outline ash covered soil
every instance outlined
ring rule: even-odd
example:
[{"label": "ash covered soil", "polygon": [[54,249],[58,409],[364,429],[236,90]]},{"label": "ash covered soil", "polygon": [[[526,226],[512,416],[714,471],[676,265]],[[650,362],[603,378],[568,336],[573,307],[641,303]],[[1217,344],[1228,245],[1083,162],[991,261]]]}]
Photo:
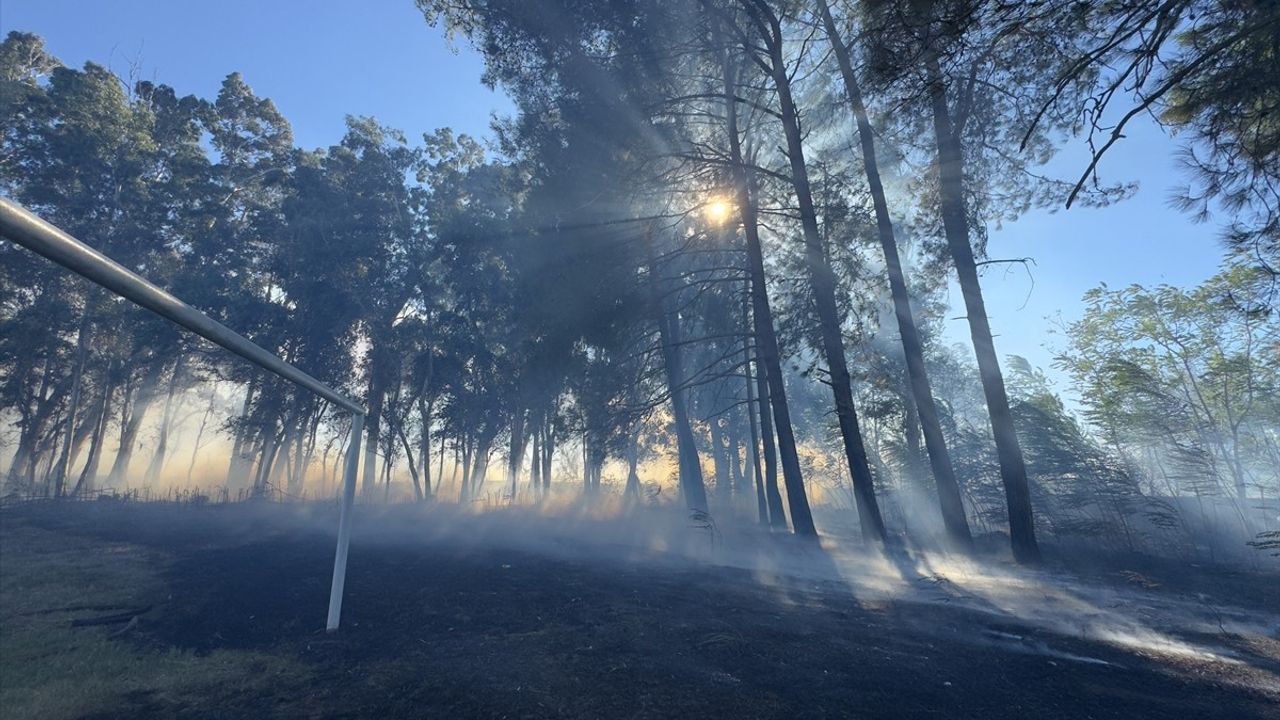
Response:
[{"label": "ash covered soil", "polygon": [[[0,580],[7,584],[4,624],[60,623],[118,615],[119,608],[98,608],[54,577],[24,577],[22,573],[56,573],[58,547],[108,565],[131,556],[156,576],[130,600],[130,620],[76,628],[70,638],[93,632],[141,664],[179,656],[196,676],[216,662],[221,682],[107,688],[80,717],[605,718],[720,717],[749,718],[1280,718],[1280,575],[1267,568],[1233,569],[1131,556],[1084,562],[1050,552],[1044,569],[1027,573],[998,560],[962,564],[898,551],[887,560],[829,541],[821,552],[751,530],[710,535],[676,521],[659,536],[624,532],[618,520],[569,521],[518,515],[360,509],[352,544],[341,633],[323,633],[333,554],[333,508],[260,505],[177,507],[158,504],[86,502],[12,507],[0,511]],[[18,607],[36,582],[78,602],[51,608]],[[78,650],[51,633],[45,658]],[[0,698],[28,698],[40,688],[13,688]]]}]

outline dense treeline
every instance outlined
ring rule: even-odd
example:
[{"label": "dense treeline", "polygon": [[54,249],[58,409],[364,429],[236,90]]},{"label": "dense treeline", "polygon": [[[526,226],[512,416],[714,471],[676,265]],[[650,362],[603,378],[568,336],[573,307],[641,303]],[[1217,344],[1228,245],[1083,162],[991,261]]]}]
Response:
[{"label": "dense treeline", "polygon": [[[1275,319],[1279,89],[1250,63],[1280,35],[1280,12],[1262,0],[1078,3],[967,0],[888,2],[418,0],[428,22],[470,39],[487,59],[486,79],[511,95],[518,112],[496,121],[493,146],[441,129],[415,140],[370,118],[350,118],[341,143],[314,151],[295,147],[287,120],[233,72],[213,100],[181,95],[163,84],[125,82],[101,66],[63,67],[34,35],[12,32],[0,47],[3,192],[316,377],[362,398],[369,408],[362,491],[385,494],[406,475],[415,498],[479,499],[496,488],[511,500],[540,497],[572,480],[589,500],[605,487],[606,467],[619,468],[624,503],[659,500],[669,473],[682,505],[698,513],[749,513],[777,529],[815,537],[814,496],[854,511],[862,537],[877,542],[902,531],[964,550],[977,532],[1008,531],[1018,560],[1038,559],[1037,531],[1136,546],[1155,538],[1198,544],[1183,498],[1227,500],[1242,528],[1260,533],[1258,504],[1280,493],[1280,336]],[[0,284],[0,401],[13,420],[8,489],[60,496],[162,476],[183,413],[194,413],[195,451],[220,431],[232,445],[225,485],[293,495],[331,493],[349,422],[317,399],[218,354],[6,242]],[[1122,201],[1129,188],[1099,183],[1092,172],[1133,113],[1151,111],[1187,133],[1186,153],[1197,162],[1184,205],[1226,214],[1229,269],[1198,289],[1095,291],[1060,360],[1082,400],[1085,422],[1073,418],[1042,374],[1015,357],[1001,364],[980,287],[987,227],[1037,207]],[[976,363],[939,341],[943,291],[958,280]],[[1051,179],[1039,170],[1058,148],[1085,134],[1095,159],[1079,181]],[[155,428],[147,461],[132,458],[145,428]],[[231,396],[235,415],[224,424],[214,408]]]}]

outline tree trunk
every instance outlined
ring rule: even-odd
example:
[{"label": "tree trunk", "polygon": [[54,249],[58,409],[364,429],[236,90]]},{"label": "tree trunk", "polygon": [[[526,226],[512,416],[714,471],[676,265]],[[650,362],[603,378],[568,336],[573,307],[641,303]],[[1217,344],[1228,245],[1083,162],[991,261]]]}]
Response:
[{"label": "tree trunk", "polygon": [[[383,479],[383,486],[384,492],[383,503],[389,502],[389,493],[392,476],[394,458],[388,450],[382,467]],[[395,438],[389,438],[389,441],[393,441]]]},{"label": "tree trunk", "polygon": [[512,504],[516,500],[518,479],[520,472],[520,462],[523,456],[526,444],[525,427],[525,413],[517,409],[513,414],[511,426],[511,435],[507,468]]},{"label": "tree trunk", "polygon": [[[71,469],[75,422],[78,411],[84,372],[88,353],[88,345],[91,333],[90,314],[87,305],[78,331],[77,350],[77,358],[68,405],[65,433],[65,439],[61,454],[54,472],[54,487],[53,494],[55,498],[62,497],[67,479]],[[90,298],[94,297],[97,293],[91,293]]]},{"label": "tree trunk", "polygon": [[32,490],[30,482],[27,478],[27,469],[33,461],[34,443],[34,437],[25,426],[20,431],[18,444],[10,464],[7,480],[8,489],[12,491],[20,488],[28,490]]},{"label": "tree trunk", "polygon": [[216,403],[217,393],[217,384],[212,384],[207,405],[197,432],[193,445],[192,453],[186,475],[187,482],[190,486],[193,480],[193,473],[202,444],[202,440],[210,418],[213,412]]},{"label": "tree trunk", "polygon": [[694,435],[691,428],[683,385],[680,348],[674,334],[670,316],[665,308],[659,288],[658,270],[652,244],[652,228],[650,224],[645,228],[644,239],[648,262],[650,300],[659,331],[659,340],[676,429],[679,464],[679,480],[683,502],[690,510],[708,511],[707,497]]},{"label": "tree trunk", "polygon": [[471,496],[477,499],[482,498],[483,486],[487,478],[492,438],[487,430],[478,440],[473,455],[474,466],[470,478],[473,486]]},{"label": "tree trunk", "polygon": [[109,475],[109,482],[114,485],[126,479],[135,447],[137,435],[147,412],[156,395],[152,388],[141,387],[134,389],[131,405],[127,396],[123,405],[124,415],[122,423],[118,450]]},{"label": "tree trunk", "polygon": [[905,469],[909,482],[914,484],[920,482],[924,473],[923,454],[921,446],[921,435],[919,418],[914,398],[903,393],[901,400],[903,407],[903,416],[902,431],[904,439],[906,456],[904,460]]},{"label": "tree trunk", "polygon": [[[471,499],[471,467],[472,445],[469,433],[464,433],[459,439],[461,446],[460,450],[461,458],[461,481],[459,487],[459,500],[460,504],[465,504]],[[458,468],[455,464],[455,470]]]},{"label": "tree trunk", "polygon": [[[52,418],[56,409],[60,404],[57,400],[58,393],[53,380],[54,366],[47,358],[40,387],[33,399],[35,410],[24,412],[17,450],[10,468],[10,484],[34,492],[37,469],[41,459],[41,437],[47,424]],[[23,403],[24,408],[30,407],[28,403]]]},{"label": "tree trunk", "polygon": [[184,358],[180,356],[175,362],[166,396],[163,413],[156,446],[144,477],[144,483],[150,485],[158,482],[168,451],[168,443],[173,421],[173,402],[185,363]]},{"label": "tree trunk", "polygon": [[[821,239],[804,156],[803,141],[798,114],[791,92],[790,78],[783,56],[781,29],[776,17],[771,14],[766,17],[772,36],[764,38],[770,54],[770,65],[781,112],[791,170],[804,236],[804,254],[819,324],[823,353],[828,365],[829,377],[846,458],[850,469],[862,534],[865,539],[883,542],[885,533],[852,394],[851,381],[844,352],[841,324],[835,297],[835,276]],[[798,522],[793,509],[793,523]]]},{"label": "tree trunk", "polygon": [[[17,404],[18,420],[16,424],[19,429],[18,443],[10,462],[6,475],[5,489],[9,491],[30,490],[30,486],[24,487],[25,471],[29,464],[34,446],[31,429],[33,414],[30,395],[24,392]],[[16,365],[10,377],[23,378],[34,371],[36,359],[33,353],[20,353],[16,359]],[[37,307],[42,307],[46,301],[47,293],[42,292],[36,299]],[[49,362],[46,357],[44,361],[46,376],[49,368]]]},{"label": "tree trunk", "polygon": [[549,491],[552,479],[553,455],[556,443],[554,422],[557,409],[553,403],[551,411],[545,414],[544,421],[542,468],[542,481],[544,493]]},{"label": "tree trunk", "polygon": [[[769,526],[769,511],[759,455],[760,445],[759,419],[757,415],[757,400],[751,364],[752,360],[749,347],[749,335],[744,335],[743,344],[744,369],[747,399],[746,414],[748,418],[750,447],[747,453],[747,460],[755,483],[758,517],[760,525]],[[749,291],[745,296],[743,312],[744,316],[743,321],[744,333],[748,333],[748,304],[750,296]],[[776,479],[776,458],[769,461],[775,465],[772,469]]]},{"label": "tree trunk", "polygon": [[[402,445],[405,452],[415,494],[416,501],[422,501],[425,497],[422,486],[414,455],[406,434],[403,430],[403,426],[398,424],[396,427],[396,434]],[[423,468],[429,467],[429,456],[423,455]]]},{"label": "tree trunk", "polygon": [[624,497],[629,501],[633,502],[639,499],[640,489],[640,482],[637,470],[639,454],[639,435],[634,426],[628,434],[627,447],[627,457],[628,471],[624,493]]},{"label": "tree trunk", "polygon": [[541,488],[541,459],[540,455],[543,435],[541,417],[530,417],[531,444],[530,486],[536,496],[540,494]]},{"label": "tree trunk", "polygon": [[[433,420],[433,409],[434,401],[427,401],[421,394],[418,399],[419,410],[422,426],[420,441],[422,464],[423,487],[424,499],[430,499],[433,495],[431,460],[430,431]],[[426,391],[424,387],[424,395]]]},{"label": "tree trunk", "polygon": [[272,489],[278,491],[283,495],[289,492],[287,484],[292,468],[296,461],[293,451],[295,438],[298,433],[296,426],[291,418],[286,418],[284,422],[287,428],[280,437],[277,449],[277,457],[272,466],[271,471],[267,478],[267,485]]},{"label": "tree trunk", "polygon": [[252,493],[254,497],[261,498],[265,496],[267,483],[272,469],[278,445],[278,440],[275,433],[272,429],[265,438],[258,470],[256,474]]},{"label": "tree trunk", "polygon": [[235,484],[239,484],[241,477],[246,473],[245,448],[247,432],[243,426],[249,416],[256,387],[256,381],[251,381],[246,388],[244,398],[238,420],[233,431],[233,446],[227,474],[226,484],[228,488]]},{"label": "tree trunk", "polygon": [[463,500],[464,488],[469,472],[466,468],[470,457],[464,453],[465,447],[465,441],[463,437],[459,436],[454,438],[452,457],[452,467],[450,475],[450,486],[458,488],[459,502]]},{"label": "tree trunk", "polygon": [[940,200],[944,229],[951,256],[956,267],[991,423],[1006,497],[1013,554],[1019,563],[1036,563],[1041,559],[1034,528],[1027,474],[986,312],[969,235],[967,211],[965,206],[963,157],[960,140],[953,125],[946,95],[946,86],[936,57],[930,50],[925,59],[933,114],[940,182]]},{"label": "tree trunk", "polygon": [[737,497],[745,493],[745,486],[740,449],[741,445],[740,430],[740,424],[736,408],[727,415],[728,424],[725,430],[727,442],[727,455],[729,463],[729,472],[734,496]]},{"label": "tree trunk", "polygon": [[[722,70],[725,82],[726,118],[736,198],[743,225],[750,282],[753,325],[756,340],[757,362],[762,365],[757,382],[760,404],[761,434],[766,467],[765,488],[772,527],[786,530],[786,520],[777,483],[777,460],[774,455],[774,429],[776,425],[777,453],[780,457],[784,482],[787,488],[794,532],[798,535],[817,537],[805,491],[786,394],[764,270],[762,244],[760,239],[754,179],[744,161],[738,127],[735,76],[726,53],[722,57]],[[769,416],[770,406],[772,410],[772,423]]]},{"label": "tree trunk", "polygon": [[78,495],[92,490],[96,479],[106,432],[109,425],[111,409],[111,398],[114,393],[114,387],[111,380],[114,369],[114,363],[110,363],[104,378],[104,385],[101,399],[96,414],[96,420],[85,465],[77,481],[73,494]]},{"label": "tree trunk", "polygon": [[726,443],[726,434],[724,426],[725,416],[711,418],[709,422],[709,434],[715,479],[714,494],[720,502],[728,502],[732,494],[732,478],[730,474]]},{"label": "tree trunk", "polygon": [[912,395],[924,434],[925,442],[937,488],[944,523],[951,542],[962,549],[971,549],[972,540],[956,476],[939,420],[937,410],[924,360],[922,346],[912,310],[908,290],[885,194],[878,169],[873,133],[848,51],[837,29],[826,0],[818,0],[818,6],[844,82],[849,102],[856,121],[863,158],[863,165],[873,203],[879,238],[884,256],[897,322],[905,357]]},{"label": "tree trunk", "polygon": [[[436,486],[435,491],[437,495],[442,490],[444,483],[444,471],[447,448],[446,443],[447,439],[444,426],[442,426],[439,436],[439,469],[436,478]],[[450,481],[451,485],[455,479],[452,475]]]},{"label": "tree trunk", "polygon": [[317,445],[319,428],[323,418],[323,412],[314,399],[308,402],[307,420],[297,444],[298,461],[294,469],[294,474],[291,482],[292,492],[306,497],[306,486],[307,474],[312,463]]},{"label": "tree trunk", "polygon": [[[760,241],[759,226],[756,222],[754,191],[739,194],[748,198],[749,218],[744,215],[751,270],[751,323],[755,332],[756,356],[755,389],[759,404],[760,432],[764,455],[764,497],[769,507],[769,522],[775,530],[787,530],[787,516],[782,504],[782,494],[778,489],[778,456],[782,458],[782,479],[787,488],[787,498],[792,518],[800,511],[801,524],[797,534],[818,534],[813,525],[813,517],[803,495],[794,495],[791,488],[804,486],[804,479],[800,472],[800,454],[796,450],[795,431],[791,427],[791,409],[787,406],[786,385],[782,379],[782,364],[778,354],[778,339],[773,327],[773,315],[769,305],[768,291],[764,284],[764,258]],[[775,427],[777,431],[777,447],[773,443]]]},{"label": "tree trunk", "polygon": [[[367,494],[373,491],[377,477],[377,449],[379,445],[381,426],[381,417],[385,392],[385,385],[379,362],[371,359],[369,371],[368,396],[368,412],[366,416],[366,441],[362,483],[362,493]],[[379,351],[371,348],[371,358]]]}]

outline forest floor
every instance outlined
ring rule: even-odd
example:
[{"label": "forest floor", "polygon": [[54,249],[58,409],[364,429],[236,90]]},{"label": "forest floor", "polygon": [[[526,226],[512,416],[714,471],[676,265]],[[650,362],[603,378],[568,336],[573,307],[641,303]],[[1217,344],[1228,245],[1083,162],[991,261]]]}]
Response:
[{"label": "forest floor", "polygon": [[748,530],[711,533],[676,522],[659,534],[631,532],[625,522],[604,519],[575,522],[532,515],[358,508],[341,632],[323,633],[333,552],[333,508],[274,505],[181,506],[103,501],[31,504],[0,509],[0,718],[304,718],[308,717],[573,718],[733,717],[738,718],[1280,718],[1280,575],[1273,569],[1238,569],[1126,556],[1083,563],[1051,555],[1044,569],[1024,572],[999,561],[969,563],[900,552],[887,559],[828,543],[822,551]]}]

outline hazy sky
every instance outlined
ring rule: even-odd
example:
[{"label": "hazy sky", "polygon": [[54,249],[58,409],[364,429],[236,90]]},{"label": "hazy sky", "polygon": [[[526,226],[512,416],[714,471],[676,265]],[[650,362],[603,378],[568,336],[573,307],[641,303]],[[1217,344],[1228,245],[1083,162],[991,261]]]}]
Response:
[{"label": "hazy sky", "polygon": [[[482,60],[462,44],[454,53],[438,28],[428,27],[411,0],[224,0],[217,2],[169,0],[0,0],[0,31],[23,30],[43,35],[52,53],[73,67],[90,60],[108,64],[122,75],[140,60],[141,76],[174,86],[178,91],[213,98],[224,75],[238,69],[258,94],[272,99],[293,125],[296,143],[307,148],[331,144],[341,139],[345,114],[369,114],[415,138],[439,126],[479,135],[487,133],[490,113],[510,110],[508,99],[481,86]],[[1112,150],[1102,168],[1103,179],[1140,182],[1136,197],[1110,208],[1034,213],[993,233],[989,249],[992,258],[1033,257],[1030,279],[1020,265],[990,267],[983,281],[999,353],[1026,355],[1035,365],[1048,366],[1052,353],[1044,345],[1062,342],[1045,334],[1057,317],[1078,318],[1082,293],[1103,281],[1116,288],[1132,283],[1194,285],[1215,272],[1221,257],[1215,225],[1195,225],[1166,204],[1171,189],[1184,181],[1176,165],[1175,143],[1147,122]],[[1064,175],[1083,169],[1082,145],[1066,151],[1052,165]],[[950,337],[967,343],[967,324],[959,319],[947,322]],[[953,317],[964,315],[959,291],[952,288]]]}]

